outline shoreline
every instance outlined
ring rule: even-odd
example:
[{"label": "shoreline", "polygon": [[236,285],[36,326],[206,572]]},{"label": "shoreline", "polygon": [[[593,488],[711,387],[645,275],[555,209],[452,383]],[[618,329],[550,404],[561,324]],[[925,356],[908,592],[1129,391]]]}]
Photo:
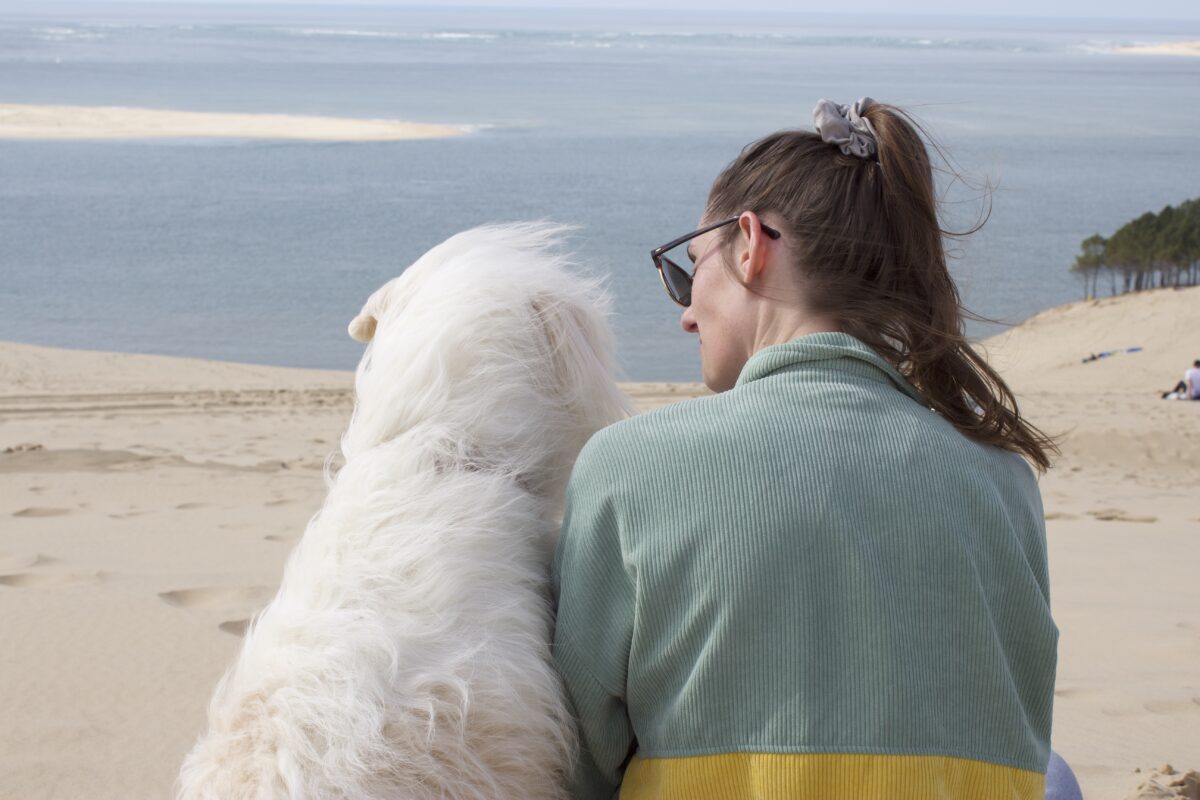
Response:
[{"label": "shoreline", "polygon": [[[202,365],[219,365],[241,370],[280,370],[281,374],[294,373],[300,378],[307,377],[344,375],[353,378],[354,368],[341,369],[328,367],[291,365],[265,362],[223,359],[200,355],[184,355],[155,352],[117,350],[47,343],[20,339],[0,339],[0,349],[6,345],[28,346],[72,353],[87,353],[90,357],[163,359],[167,362],[187,361],[198,367]],[[1195,292],[1196,302],[1200,303],[1200,286],[1184,286],[1179,288],[1163,287],[1120,295],[1099,297],[1088,300],[1078,300],[1046,307],[1033,312],[1019,321],[1007,324],[1001,329],[981,337],[967,337],[970,344],[977,349],[987,351],[992,344],[1003,341],[1011,332],[1027,326],[1036,325],[1048,316],[1052,318],[1059,314],[1071,314],[1083,308],[1102,308],[1127,303],[1134,298],[1147,298],[1167,294]],[[701,386],[700,381],[690,381],[648,378],[637,380],[628,379],[619,381],[621,386],[661,385]],[[1112,341],[1101,340],[1088,351],[1081,351],[1081,358],[1095,352],[1116,348],[1121,342],[1120,337],[1113,335]]]},{"label": "shoreline", "polygon": [[407,122],[396,120],[281,114],[185,111],[114,106],[89,106],[0,104],[0,140],[40,140],[51,141],[192,138],[262,139],[316,141],[395,141],[453,137],[473,131],[470,126]]}]

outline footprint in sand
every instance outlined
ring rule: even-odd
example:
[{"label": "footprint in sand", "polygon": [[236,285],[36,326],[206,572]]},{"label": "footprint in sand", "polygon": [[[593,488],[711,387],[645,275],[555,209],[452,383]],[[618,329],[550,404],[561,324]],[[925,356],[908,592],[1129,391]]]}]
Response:
[{"label": "footprint in sand", "polygon": [[44,449],[16,452],[0,457],[0,472],[53,473],[80,471],[99,471],[122,470],[150,466],[153,459],[149,456],[125,451],[101,450],[99,443],[85,448],[48,450]]},{"label": "footprint in sand", "polygon": [[173,507],[177,510],[191,510],[209,507],[211,506],[209,504],[198,502],[184,502]]},{"label": "footprint in sand", "polygon": [[239,637],[243,637],[248,628],[250,620],[248,619],[233,620],[225,621],[218,625],[219,630]]},{"label": "footprint in sand", "polygon": [[1152,713],[1159,714],[1173,715],[1182,712],[1194,712],[1200,714],[1200,697],[1192,697],[1183,699],[1171,701],[1162,701],[1148,702],[1143,704],[1143,708]]},{"label": "footprint in sand", "polygon": [[280,506],[288,504],[295,501],[285,498],[282,498],[264,502],[264,505],[269,507]]},{"label": "footprint in sand", "polygon": [[42,554],[24,555],[17,555],[5,553],[0,553],[0,571],[20,570],[28,568],[47,565],[55,562],[55,559]]},{"label": "footprint in sand", "polygon": [[1049,512],[1044,515],[1044,519],[1048,521],[1057,520],[1071,520],[1078,519],[1078,515],[1064,512]]},{"label": "footprint in sand", "polygon": [[50,588],[102,582],[108,577],[107,573],[99,572],[46,572],[44,573],[17,573],[0,575],[0,586],[7,586],[15,588]]},{"label": "footprint in sand", "polygon": [[255,522],[245,522],[241,523],[220,523],[216,525],[217,529],[234,531],[239,530],[248,530],[246,529],[256,530],[261,529],[262,526]]},{"label": "footprint in sand", "polygon": [[263,537],[267,541],[290,544],[298,541],[301,537],[298,535],[282,534],[270,534]]},{"label": "footprint in sand", "polygon": [[12,513],[12,517],[29,518],[42,518],[68,515],[72,513],[71,509],[54,508],[44,507],[28,507]]},{"label": "footprint in sand", "polygon": [[1140,712],[1136,709],[1128,708],[1101,708],[1100,713],[1107,717],[1114,718],[1119,718],[1137,715]]},{"label": "footprint in sand", "polygon": [[274,594],[275,588],[261,586],[248,587],[204,587],[161,592],[158,596],[169,605],[187,609],[202,608],[237,610],[256,609],[262,607]]},{"label": "footprint in sand", "polygon": [[31,452],[44,450],[44,446],[39,443],[23,443],[6,447],[2,452],[5,454],[9,454],[21,452]]},{"label": "footprint in sand", "polygon": [[1086,513],[1098,520],[1105,521],[1114,521],[1147,523],[1153,523],[1157,521],[1157,517],[1149,515],[1134,515],[1119,509],[1101,509],[1103,510],[1090,511]]}]

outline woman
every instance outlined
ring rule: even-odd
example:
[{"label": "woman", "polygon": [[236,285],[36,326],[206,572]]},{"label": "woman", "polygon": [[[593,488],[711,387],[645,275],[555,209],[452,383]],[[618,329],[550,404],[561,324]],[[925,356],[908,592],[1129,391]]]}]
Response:
[{"label": "woman", "polygon": [[[717,394],[664,407],[608,427],[590,439],[573,468],[553,577],[558,605],[554,655],[580,724],[581,748],[572,790],[578,798],[750,798],[1042,798],[1047,770],[1058,631],[1050,615],[1043,510],[1033,468],[1047,469],[1054,444],[1020,416],[1013,394],[963,338],[960,300],[945,263],[929,157],[918,133],[900,110],[863,98],[851,108],[821,101],[815,112],[817,132],[782,131],[748,145],[714,182],[698,230],[653,252],[665,286],[683,310],[682,328],[698,335],[705,384]],[[684,242],[695,267],[691,277],[671,259]]]}]

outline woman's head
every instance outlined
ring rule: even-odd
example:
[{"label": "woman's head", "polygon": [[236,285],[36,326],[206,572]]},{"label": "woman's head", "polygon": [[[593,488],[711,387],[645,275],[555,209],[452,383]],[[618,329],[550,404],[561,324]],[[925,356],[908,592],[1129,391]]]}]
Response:
[{"label": "woman's head", "polygon": [[[720,388],[759,347],[818,330],[843,330],[871,346],[908,378],[934,408],[970,438],[1021,453],[1043,469],[1054,443],[1020,417],[1011,390],[964,339],[961,300],[947,267],[942,237],[950,234],[939,225],[933,166],[918,126],[899,108],[867,101],[858,105],[875,152],[857,156],[810,131],[782,130],[752,143],[714,180],[701,223],[741,215],[739,221],[692,240],[691,251],[698,259],[691,307],[684,313],[683,326],[701,336],[706,383],[714,375]],[[784,234],[774,242],[761,234],[758,218]]]},{"label": "woman's head", "polygon": [[[748,358],[763,347],[812,332],[837,329],[831,317],[814,313],[804,302],[805,288],[794,265],[794,256],[785,236],[773,241],[763,230],[773,222],[772,215],[759,216],[749,211],[738,215],[735,222],[697,236],[689,242],[688,255],[693,264],[692,300],[680,319],[684,330],[698,335],[704,383],[717,393],[732,388]],[[757,287],[772,287],[773,293],[756,291]]]}]

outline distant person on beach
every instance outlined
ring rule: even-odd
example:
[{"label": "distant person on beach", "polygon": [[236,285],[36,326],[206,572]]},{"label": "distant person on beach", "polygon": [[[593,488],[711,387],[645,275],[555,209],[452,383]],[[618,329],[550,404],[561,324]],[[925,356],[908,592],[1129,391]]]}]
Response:
[{"label": "distant person on beach", "polygon": [[1035,471],[1049,468],[1055,444],[1020,414],[1009,386],[964,339],[959,295],[947,267],[929,154],[915,124],[902,110],[864,98],[849,106],[821,100],[814,112],[815,131],[785,130],[751,143],[715,178],[696,229],[653,250],[652,257],[669,297],[682,308],[681,327],[698,338],[704,382],[714,393],[619,421],[591,437],[572,469],[553,576],[558,615],[553,653],[580,724],[581,749],[573,780],[574,798],[855,798],[870,800],[899,797],[1029,800],[1079,798],[1070,769],[1049,747],[1059,631],[1050,613],[1044,514]]},{"label": "distant person on beach", "polygon": [[1196,359],[1191,368],[1186,370],[1183,379],[1177,383],[1173,389],[1163,394],[1163,399],[1181,399],[1200,400],[1200,359]]}]

